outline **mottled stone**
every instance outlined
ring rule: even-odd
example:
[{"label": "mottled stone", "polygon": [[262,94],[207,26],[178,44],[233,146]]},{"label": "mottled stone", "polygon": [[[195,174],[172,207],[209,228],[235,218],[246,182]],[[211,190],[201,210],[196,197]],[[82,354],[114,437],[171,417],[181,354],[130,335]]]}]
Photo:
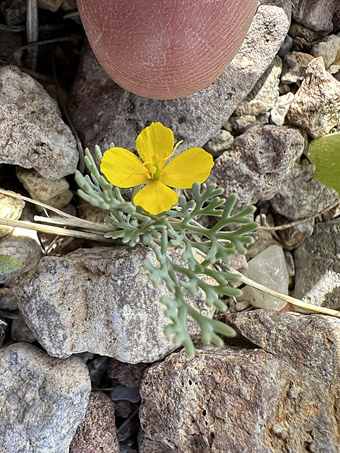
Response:
[{"label": "mottled stone", "polygon": [[288,113],[288,118],[291,124],[295,125],[302,128],[315,139],[328,133],[334,127],[340,125],[340,83],[326,71],[322,56],[311,61],[307,68],[305,78],[295,96]]},{"label": "mottled stone", "polygon": [[211,348],[198,348],[194,359],[190,359],[182,352],[169,356],[164,362],[153,365],[146,372],[141,389],[142,403],[140,414],[142,428],[147,441],[140,444],[140,453],[173,451],[178,453],[205,452],[224,453],[228,452],[257,453],[288,452],[303,453],[307,451],[338,452],[338,419],[340,415],[338,376],[339,372],[340,320],[319,315],[311,316],[262,310],[232,314],[234,325],[244,337],[256,345],[254,349],[237,347]]},{"label": "mottled stone", "polygon": [[237,106],[245,97],[268,67],[277,53],[289,29],[291,4],[290,0],[264,0],[258,9],[242,46],[225,72],[212,84],[204,90],[182,99],[163,101],[148,99],[131,94],[116,85],[105,73],[96,60],[89,48],[84,51],[78,74],[70,98],[69,108],[73,121],[85,144],[92,149],[96,143],[104,149],[108,147],[112,141],[118,146],[134,149],[136,135],[152,121],[159,121],[173,130],[176,140],[184,140],[181,150],[194,146],[202,146],[215,135]]},{"label": "mottled stone", "polygon": [[214,156],[218,156],[231,147],[233,143],[234,139],[233,135],[228,131],[224,129],[220,129],[215,136],[210,139],[204,147],[204,149],[210,153]]},{"label": "mottled stone", "polygon": [[279,95],[279,85],[282,68],[282,61],[280,57],[276,56],[271,65],[255,85],[253,89],[244,100],[236,108],[233,114],[234,116],[251,115],[256,116],[269,111],[273,108]]},{"label": "mottled stone", "polygon": [[28,192],[31,198],[57,208],[63,208],[71,201],[73,194],[69,189],[69,184],[65,178],[61,178],[57,180],[50,180],[43,177],[35,170],[18,168],[16,173],[19,180]]},{"label": "mottled stone", "polygon": [[25,272],[31,269],[34,269],[42,255],[42,250],[40,245],[33,238],[24,236],[17,235],[15,231],[1,238],[0,239],[0,255],[8,255],[19,260],[23,266],[17,271],[13,273],[0,275],[0,283],[6,283],[7,286],[11,287],[16,285],[18,278]]},{"label": "mottled stone", "polygon": [[312,55],[316,57],[322,56],[324,60],[326,69],[328,69],[331,74],[337,73],[340,69],[340,35],[332,35],[334,34],[328,36],[323,40],[314,45],[311,51]]},{"label": "mottled stone", "polygon": [[304,79],[306,75],[306,71],[308,66],[310,62],[314,59],[312,55],[302,52],[293,51],[284,56],[283,61],[283,70],[281,80],[282,83],[286,84],[290,84],[295,83]]},{"label": "mottled stone", "polygon": [[79,424],[84,417],[91,387],[87,369],[81,360],[74,358],[63,360],[52,358],[36,347],[25,343],[17,343],[0,350],[0,453],[49,453],[53,452],[68,453],[70,443]]},{"label": "mottled stone", "polygon": [[140,386],[143,376],[144,370],[150,365],[146,363],[131,364],[123,363],[114,359],[110,358],[108,364],[107,376],[111,379],[115,380],[124,385],[128,387],[134,388]]},{"label": "mottled stone", "polygon": [[321,183],[313,178],[313,174],[315,170],[314,165],[295,165],[289,174],[282,183],[276,195],[269,201],[275,211],[290,220],[295,220],[317,215],[335,202],[339,197],[335,191],[327,188]]},{"label": "mottled stone", "polygon": [[20,166],[26,168],[33,168],[46,178],[57,179],[75,172],[78,160],[78,153],[75,140],[69,128],[63,121],[56,103],[38,82],[15,66],[0,66],[0,73],[0,162]]},{"label": "mottled stone", "polygon": [[226,196],[238,194],[238,204],[245,205],[255,203],[259,200],[271,199],[279,190],[280,184],[289,173],[295,162],[302,153],[305,145],[304,137],[298,130],[287,127],[280,127],[269,125],[251,128],[236,139],[232,147],[217,158],[207,183],[215,183],[220,187],[224,188]]},{"label": "mottled stone", "polygon": [[291,104],[294,98],[294,94],[292,92],[288,92],[288,93],[281,96],[279,96],[275,105],[271,111],[270,118],[272,123],[278,126],[283,126],[285,122],[285,119]]},{"label": "mottled stone", "polygon": [[[25,203],[23,200],[17,199],[10,196],[11,192],[12,191],[8,191],[8,195],[0,194],[0,218],[11,220],[18,220],[21,216]],[[11,232],[14,229],[10,227],[0,227],[0,237],[1,237]]]},{"label": "mottled stone", "polygon": [[312,235],[314,227],[314,220],[310,220],[312,221],[306,222],[295,225],[289,228],[286,228],[277,232],[286,250],[292,251],[299,246],[308,237]]},{"label": "mottled stone", "polygon": [[314,31],[300,24],[293,21],[289,30],[289,34],[293,39],[293,50],[297,51],[308,52],[312,46],[315,42],[322,34]]},{"label": "mottled stone", "polygon": [[106,394],[99,392],[92,392],[88,404],[84,419],[78,427],[75,435],[71,443],[69,453],[120,453],[119,443],[117,437],[115,423],[115,405]]},{"label": "mottled stone", "polygon": [[[42,258],[34,271],[26,275],[17,287],[13,289],[19,300],[19,308],[40,343],[50,355],[62,358],[85,351],[115,358],[126,363],[152,362],[161,359],[174,348],[171,338],[164,333],[164,327],[170,323],[164,312],[164,306],[160,301],[161,296],[170,294],[162,280],[156,289],[149,279],[149,273],[144,267],[144,260],[149,259],[154,265],[158,265],[153,253],[148,247],[137,246],[133,249],[127,246],[99,247],[89,249],[79,249],[62,257],[50,256]],[[188,302],[194,304],[208,316],[212,316],[214,310],[205,308],[203,291],[199,291],[196,297],[188,296]],[[191,334],[199,334],[199,327],[188,319],[188,327]],[[170,254],[176,262],[180,263],[180,251],[176,250]]]},{"label": "mottled stone", "polygon": [[[288,283],[289,278],[285,259],[282,247],[275,245],[271,245],[266,249],[248,262],[248,267],[244,272],[245,276],[267,287],[283,294],[288,294]],[[247,286],[242,290],[242,294],[239,298],[240,300],[248,302],[255,307],[276,310],[282,309],[287,303],[256,289],[249,286]]]},{"label": "mottled stone", "polygon": [[329,32],[333,30],[333,18],[338,0],[301,0],[298,2],[298,6],[293,9],[293,18],[298,22],[304,25],[310,29],[319,32]]},{"label": "mottled stone", "polygon": [[315,224],[313,235],[304,241],[302,245],[295,250],[294,255],[296,269],[295,286],[293,295],[297,298],[302,299],[311,304],[321,306],[325,306],[336,309],[340,309],[340,219],[336,219],[328,222]]}]

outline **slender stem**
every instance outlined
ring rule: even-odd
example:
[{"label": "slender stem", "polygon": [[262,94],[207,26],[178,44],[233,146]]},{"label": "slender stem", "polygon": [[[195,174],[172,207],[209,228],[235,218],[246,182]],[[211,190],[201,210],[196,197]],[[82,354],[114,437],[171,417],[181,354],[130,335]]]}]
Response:
[{"label": "slender stem", "polygon": [[81,228],[95,231],[104,232],[110,232],[116,229],[114,226],[97,223],[88,221],[81,219],[70,219],[66,218],[54,217],[34,216],[34,221],[40,222],[57,225],[68,226],[76,228]]},{"label": "slender stem", "polygon": [[340,312],[326,307],[318,306],[307,303],[300,300],[284,294],[280,293],[265,286],[243,275],[234,269],[230,267],[230,271],[238,275],[239,275],[241,281],[246,284],[265,293],[275,297],[286,302],[301,308],[333,316],[340,318]]},{"label": "slender stem", "polygon": [[7,226],[24,228],[41,232],[50,234],[80,238],[99,241],[106,242],[113,242],[107,239],[102,235],[74,230],[70,230],[46,225],[32,223],[32,222],[16,220],[12,220],[0,218],[0,225]]}]

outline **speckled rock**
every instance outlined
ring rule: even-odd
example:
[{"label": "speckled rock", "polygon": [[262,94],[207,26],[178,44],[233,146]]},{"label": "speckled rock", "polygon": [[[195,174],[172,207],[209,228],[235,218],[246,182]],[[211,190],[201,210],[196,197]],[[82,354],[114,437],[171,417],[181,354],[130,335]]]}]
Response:
[{"label": "speckled rock", "polygon": [[23,343],[17,343],[0,350],[0,453],[49,453],[53,452],[68,453],[70,443],[80,422],[84,417],[91,387],[86,365],[79,358],[71,358],[64,360],[52,358],[36,347]]},{"label": "speckled rock", "polygon": [[293,295],[297,298],[302,299],[309,303],[320,306],[325,306],[336,309],[340,309],[340,218],[323,223],[319,223],[315,225],[313,235],[306,239],[301,246],[295,250],[294,255],[296,269],[295,286]]},{"label": "speckled rock", "polygon": [[279,95],[279,85],[282,68],[282,61],[280,57],[276,56],[270,66],[256,84],[253,89],[244,100],[236,108],[233,114],[234,116],[251,115],[257,116],[260,114],[270,111],[274,106]]},{"label": "speckled rock", "polygon": [[339,198],[335,191],[327,188],[321,183],[313,178],[313,174],[315,170],[314,165],[298,165],[297,163],[281,185],[276,195],[270,201],[273,208],[277,213],[282,215],[288,219],[293,220],[301,219],[318,214],[331,205]]},{"label": "speckled rock", "polygon": [[304,137],[298,130],[287,127],[279,127],[272,125],[256,127],[250,129],[240,136],[236,138],[232,147],[217,158],[207,183],[214,183],[225,189],[225,197],[234,193],[238,195],[238,204],[245,205],[255,203],[260,200],[266,200],[271,198],[278,192],[280,184],[289,173],[295,162],[303,152],[305,144]]},{"label": "speckled rock", "polygon": [[298,22],[304,25],[310,29],[316,31],[329,32],[333,30],[333,18],[338,0],[300,0],[297,7],[293,9],[293,18]]},{"label": "speckled rock", "polygon": [[332,35],[334,34],[328,36],[323,40],[314,45],[311,51],[312,55],[316,57],[322,56],[325,62],[325,66],[331,74],[337,73],[340,69],[340,35]]},{"label": "speckled rock", "polygon": [[27,74],[22,72],[16,66],[0,66],[0,163],[18,165],[25,168],[33,168],[46,178],[57,179],[72,173],[76,170],[78,159],[78,153],[75,140],[69,128],[63,121],[56,102],[51,98],[40,84]]},{"label": "speckled rock", "polygon": [[7,286],[11,287],[17,285],[17,279],[25,272],[31,269],[34,269],[42,255],[42,250],[40,245],[33,238],[19,235],[15,232],[0,238],[0,254],[8,255],[19,260],[23,265],[19,270],[13,273],[0,275],[0,283],[6,283]]},{"label": "speckled rock", "polygon": [[321,37],[324,35],[320,32],[316,32],[306,27],[299,23],[293,22],[289,30],[289,34],[293,39],[293,50],[305,52],[309,52],[314,43]]},{"label": "speckled rock", "polygon": [[[25,203],[23,200],[17,199],[10,196],[6,195],[0,193],[0,217],[5,219],[14,220],[18,220],[21,216]],[[11,232],[14,229],[10,227],[0,227],[0,237],[1,237]],[[10,191],[7,192],[10,195]]]},{"label": "speckled rock", "polygon": [[140,386],[143,376],[144,370],[150,365],[146,363],[130,364],[121,362],[115,359],[110,358],[108,362],[107,376],[111,379],[119,382],[119,383],[128,387],[134,388]]},{"label": "speckled rock", "polygon": [[[164,312],[164,306],[159,300],[162,295],[170,295],[162,281],[156,289],[149,279],[149,275],[144,266],[144,260],[149,259],[156,264],[153,252],[146,247],[138,246],[132,249],[128,246],[104,247],[105,248],[80,249],[62,257],[51,256],[41,259],[34,271],[26,275],[17,287],[12,289],[19,299],[18,307],[40,343],[50,355],[62,358],[85,351],[115,358],[120,361],[129,363],[150,362],[161,359],[174,348],[171,338],[165,335],[164,327],[170,323]],[[204,304],[204,292],[199,292],[197,297],[188,296],[188,302],[197,304],[202,310]],[[198,326],[189,320],[188,324],[191,334],[199,334]],[[173,252],[172,257],[179,262],[180,251]],[[204,308],[204,313],[208,316],[212,316],[214,310]]]},{"label": "speckled rock", "polygon": [[99,392],[92,392],[89,401],[84,419],[78,427],[75,435],[71,443],[69,453],[120,453],[119,443],[117,437],[115,423],[115,405],[106,394]]},{"label": "speckled rock", "polygon": [[202,146],[215,135],[237,106],[245,97],[268,67],[277,53],[289,29],[291,4],[290,0],[264,0],[259,7],[243,44],[241,48],[225,72],[211,85],[206,89],[187,98],[165,101],[151,100],[131,94],[117,86],[102,70],[89,48],[84,53],[70,99],[69,108],[73,121],[85,144],[92,149],[96,143],[104,149],[108,147],[112,141],[118,146],[134,149],[136,135],[152,121],[159,121],[173,130],[176,140],[184,140],[181,150],[194,146]]},{"label": "speckled rock", "polygon": [[140,453],[168,452],[189,453],[266,453],[291,451],[295,453],[337,451],[338,445],[337,421],[340,411],[338,396],[339,390],[338,376],[340,337],[340,320],[328,317],[281,313],[264,310],[235,314],[233,323],[242,334],[260,349],[253,349],[233,347],[215,348],[199,348],[194,359],[188,359],[184,352],[173,354],[163,362],[151,366],[146,372],[141,389],[142,403],[140,412],[141,424],[146,440],[140,443]]},{"label": "speckled rock", "polygon": [[320,137],[328,133],[334,127],[340,125],[340,83],[326,71],[323,58],[319,57],[311,61],[307,68],[305,78],[295,96],[288,113],[288,118],[291,124],[295,125],[303,129],[314,138]]}]

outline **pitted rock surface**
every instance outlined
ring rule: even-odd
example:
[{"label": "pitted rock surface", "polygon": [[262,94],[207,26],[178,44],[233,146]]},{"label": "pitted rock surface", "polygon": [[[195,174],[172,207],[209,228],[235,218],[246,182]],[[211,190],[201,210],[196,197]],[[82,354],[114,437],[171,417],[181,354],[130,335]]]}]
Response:
[{"label": "pitted rock surface", "polygon": [[197,146],[202,146],[217,133],[236,107],[246,96],[271,63],[285,38],[290,24],[291,4],[290,0],[263,0],[259,6],[243,45],[225,72],[212,84],[204,90],[182,99],[163,101],[148,99],[131,94],[115,84],[103,70],[88,47],[84,51],[77,78],[70,99],[69,108],[73,121],[83,140],[83,143],[91,149],[97,144],[107,150],[111,142],[129,149],[134,149],[136,137],[144,127],[155,121],[159,121],[173,130],[176,140],[184,140],[179,150]]},{"label": "pitted rock surface", "polygon": [[305,142],[303,135],[296,129],[288,127],[281,127],[270,125],[254,127],[235,139],[234,144],[216,160],[207,184],[214,183],[225,190],[223,196],[228,196],[237,193],[239,205],[247,205],[272,198],[280,189],[280,184],[289,173],[304,150]]},{"label": "pitted rock surface", "polygon": [[308,451],[337,451],[339,443],[337,422],[340,413],[338,376],[339,372],[340,320],[320,315],[311,316],[262,310],[232,315],[232,325],[238,329],[244,337],[254,344],[255,348],[225,346],[221,348],[206,347],[197,349],[195,359],[188,359],[184,352],[172,354],[164,362],[153,365],[146,371],[141,389],[142,403],[140,414],[143,433],[140,437],[140,453],[147,453],[159,451],[172,451],[180,453],[201,452],[224,453],[228,452],[257,453],[285,452],[304,453]]},{"label": "pitted rock surface", "polygon": [[91,384],[86,365],[79,359],[74,357],[64,360],[52,358],[36,347],[25,343],[16,343],[0,350],[0,453],[49,453],[53,452],[68,453],[70,443],[80,422],[84,417],[91,389]]},{"label": "pitted rock surface", "polygon": [[78,160],[78,153],[75,140],[69,128],[63,121],[57,104],[37,81],[14,66],[0,66],[0,163],[16,165],[26,168],[34,168],[44,177],[50,179],[57,179],[75,172]]},{"label": "pitted rock surface", "polygon": [[[157,264],[152,251],[146,247],[138,246],[132,249],[128,246],[99,248],[80,249],[62,257],[51,256],[42,258],[35,270],[27,275],[14,290],[19,300],[19,308],[24,315],[27,323],[41,344],[50,355],[62,358],[85,351],[115,358],[120,361],[129,363],[150,362],[161,359],[174,348],[171,338],[165,335],[164,327],[170,323],[164,312],[165,307],[160,301],[161,295],[171,295],[161,281],[156,289],[149,279],[149,273],[144,267],[144,261],[148,259]],[[204,308],[204,294],[200,291],[195,298],[188,295],[188,302],[199,308],[208,316],[212,316],[214,310]],[[189,320],[188,325],[190,334],[199,334],[198,326]],[[172,258],[180,262],[180,251],[173,252]]]}]

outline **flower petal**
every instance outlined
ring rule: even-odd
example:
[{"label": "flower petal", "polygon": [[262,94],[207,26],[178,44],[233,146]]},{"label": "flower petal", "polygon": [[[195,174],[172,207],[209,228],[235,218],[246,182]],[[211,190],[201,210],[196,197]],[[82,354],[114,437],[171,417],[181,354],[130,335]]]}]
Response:
[{"label": "flower petal", "polygon": [[148,175],[147,170],[140,159],[131,152],[123,148],[113,147],[104,152],[100,168],[101,171],[112,185],[124,188],[137,186],[146,182],[149,180],[147,176]]},{"label": "flower petal", "polygon": [[140,206],[146,211],[150,213],[155,215],[160,213],[166,211],[176,204],[178,200],[178,195],[174,191],[158,180],[154,180],[150,182],[136,194],[133,200],[136,206]]},{"label": "flower petal", "polygon": [[166,165],[162,171],[160,179],[164,184],[181,189],[186,189],[191,188],[194,182],[203,183],[208,177],[214,164],[212,156],[201,148],[191,148],[176,156],[175,158]]},{"label": "flower petal", "polygon": [[172,130],[164,126],[160,123],[156,122],[145,128],[138,136],[136,140],[136,147],[137,151],[144,162],[150,162],[154,161],[161,162],[171,155],[174,145],[174,136]]}]

